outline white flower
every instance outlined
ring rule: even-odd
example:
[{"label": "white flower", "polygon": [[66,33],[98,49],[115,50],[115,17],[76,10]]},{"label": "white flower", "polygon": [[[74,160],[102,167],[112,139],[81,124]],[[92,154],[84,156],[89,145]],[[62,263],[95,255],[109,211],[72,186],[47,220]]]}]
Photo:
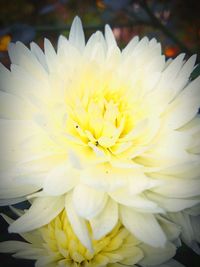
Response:
[{"label": "white flower", "polygon": [[173,60],[166,61],[161,52],[160,44],[154,39],[150,40],[145,37],[139,41],[137,36],[121,51],[118,47],[110,27],[105,26],[105,38],[100,31],[93,34],[86,44],[80,19],[75,17],[68,39],[62,36],[58,40],[57,53],[47,39],[44,44],[44,53],[35,43],[31,43],[30,50],[19,42],[10,45],[9,53],[12,64],[10,71],[1,66],[0,75],[0,122],[2,146],[1,153],[1,173],[0,196],[2,206],[22,201],[26,197],[34,197],[33,203],[28,212],[13,223],[9,228],[10,232],[19,232],[30,231],[48,223],[53,219],[65,208],[74,231],[83,245],[89,248],[90,244],[86,223],[90,223],[94,237],[100,239],[110,232],[116,225],[119,218],[124,226],[140,240],[154,247],[164,246],[166,239],[165,233],[157,220],[156,213],[177,212],[194,205],[199,202],[200,188],[199,147],[200,119],[197,114],[200,102],[199,77],[190,83],[189,78],[195,63],[195,55],[185,62],[183,53]]},{"label": "white flower", "polygon": [[[82,266],[87,267],[105,267],[139,266],[137,264],[142,267],[155,266],[163,267],[163,263],[170,267],[182,267],[179,263],[170,259],[175,255],[176,247],[174,244],[179,236],[180,230],[176,225],[161,217],[158,218],[160,222],[165,230],[168,240],[164,248],[154,248],[142,243],[138,240],[118,221],[113,230],[104,237],[99,240],[93,239],[90,225],[87,222],[87,226],[93,247],[92,249],[86,249],[78,239],[73,230],[68,219],[66,212],[62,211],[57,217],[48,224],[34,231],[21,234],[21,236],[26,242],[14,240],[6,241],[0,243],[0,252],[7,253],[12,253],[14,257],[35,260],[35,267],[44,267],[78,267]],[[17,215],[21,216],[23,215],[23,211],[13,208],[12,209]],[[8,223],[12,223],[12,219],[4,215],[3,216]]]}]

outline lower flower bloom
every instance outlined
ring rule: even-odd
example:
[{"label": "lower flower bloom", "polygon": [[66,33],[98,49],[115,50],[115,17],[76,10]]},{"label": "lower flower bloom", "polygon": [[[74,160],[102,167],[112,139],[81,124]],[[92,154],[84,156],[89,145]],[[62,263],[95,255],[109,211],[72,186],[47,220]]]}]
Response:
[{"label": "lower flower bloom", "polygon": [[[27,242],[17,241],[6,241],[0,243],[0,252],[7,253],[12,253],[14,257],[35,260],[35,267],[55,267],[59,266],[64,267],[101,267],[106,266],[111,267],[134,266],[141,266],[145,267],[152,266],[158,266],[163,267],[160,264],[169,260],[175,255],[176,247],[173,243],[173,241],[177,240],[180,233],[179,227],[163,218],[158,218],[165,228],[168,239],[165,247],[156,249],[141,242],[128,231],[119,221],[112,231],[99,240],[93,239],[92,230],[90,225],[88,222],[87,226],[92,242],[92,246],[90,250],[85,247],[80,241],[74,232],[69,221],[66,211],[62,211],[57,217],[48,224],[34,231],[20,234],[21,236]],[[10,224],[13,220],[3,214],[4,219]],[[12,208],[14,212],[21,216],[23,212],[14,208]],[[183,266],[178,263],[174,264],[174,260],[170,260],[173,264],[165,266]]]}]

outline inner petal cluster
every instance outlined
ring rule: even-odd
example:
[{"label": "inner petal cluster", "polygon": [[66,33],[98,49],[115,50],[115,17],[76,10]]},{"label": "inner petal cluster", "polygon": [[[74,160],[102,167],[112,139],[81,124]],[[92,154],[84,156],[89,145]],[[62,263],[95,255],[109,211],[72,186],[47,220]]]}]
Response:
[{"label": "inner petal cluster", "polygon": [[[99,240],[93,240],[93,251],[90,251],[81,244],[77,237],[74,233],[69,222],[65,210],[59,216],[46,226],[40,229],[44,243],[43,244],[47,253],[49,258],[54,262],[56,262],[61,266],[74,266],[78,267],[81,266],[87,267],[91,266],[109,266],[109,264],[119,262],[131,264],[135,263],[143,257],[142,252],[137,246],[138,242],[119,222],[115,227],[108,235]],[[88,228],[91,232],[89,225],[88,224]]]},{"label": "inner petal cluster", "polygon": [[[102,88],[84,88],[83,92],[76,90],[75,96],[70,98],[70,102],[67,101],[67,106],[68,116],[66,124],[66,131],[71,140],[77,144],[93,150],[98,154],[102,153],[108,156],[116,156],[124,152],[133,152],[138,142],[134,142],[134,137],[136,137],[136,131],[134,134],[134,131],[138,123],[144,116],[143,112],[138,111],[137,105],[139,105],[140,99],[137,98],[137,104],[129,94],[129,89],[121,87],[111,90],[108,85]],[[133,111],[137,109],[137,114]]]}]

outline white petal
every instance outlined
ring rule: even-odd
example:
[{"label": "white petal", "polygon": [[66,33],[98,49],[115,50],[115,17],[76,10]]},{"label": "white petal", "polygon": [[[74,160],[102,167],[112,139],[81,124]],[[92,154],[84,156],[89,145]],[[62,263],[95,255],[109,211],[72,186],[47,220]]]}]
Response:
[{"label": "white petal", "polygon": [[122,51],[122,55],[125,57],[130,54],[131,54],[133,50],[138,43],[139,41],[139,37],[137,36],[135,36],[127,45]]},{"label": "white petal", "polygon": [[73,191],[73,201],[75,209],[79,216],[83,217],[87,219],[90,219],[97,215],[102,211],[105,206],[107,201],[107,197],[106,193],[99,191],[85,185],[80,184],[75,187]]},{"label": "white petal", "polygon": [[196,236],[194,235],[194,231],[192,227],[191,221],[189,215],[183,212],[178,212],[174,213],[168,213],[168,218],[172,221],[176,223],[177,225],[181,226],[181,238],[185,244],[186,243],[190,247],[194,240],[195,242]]},{"label": "white petal", "polygon": [[166,122],[171,128],[176,129],[180,128],[194,118],[198,111],[200,103],[200,92],[199,87],[200,77],[198,77],[187,86],[182,92],[170,105],[165,114],[166,120]]},{"label": "white petal", "polygon": [[72,24],[69,35],[69,42],[77,48],[77,49],[82,51],[85,46],[85,38],[82,25],[80,18],[76,16],[73,21]]},{"label": "white petal", "polygon": [[149,245],[155,247],[164,247],[165,243],[166,243],[166,239],[165,235],[157,221],[153,215],[146,213],[141,213],[134,211],[134,209],[123,206],[120,206],[120,213],[123,225],[133,234],[140,240]]},{"label": "white petal", "polygon": [[168,220],[162,216],[158,215],[157,214],[157,218],[159,222],[159,224],[160,224],[168,239],[168,240],[172,241],[176,240],[179,236],[181,232],[181,227],[178,225]]},{"label": "white petal", "polygon": [[92,219],[90,221],[90,226],[91,224],[94,239],[98,240],[107,234],[114,228],[118,221],[118,204],[111,199],[109,199],[105,207],[102,212]]},{"label": "white petal", "polygon": [[28,211],[21,217],[14,222],[14,223],[10,225],[9,230],[10,234],[12,232],[17,233],[15,232],[21,233],[30,231],[40,227],[47,224],[53,219],[61,212],[64,207],[64,197],[43,197],[35,199],[32,205]]},{"label": "white petal", "polygon": [[149,246],[145,244],[140,245],[141,248],[144,253],[145,257],[140,261],[140,264],[146,266],[154,266],[158,264],[161,264],[172,258],[176,253],[176,247],[171,243],[166,243],[165,247],[161,248],[154,248]]},{"label": "white petal", "polygon": [[163,196],[159,194],[154,193],[149,191],[149,192],[146,193],[146,195],[150,200],[154,201],[159,204],[159,206],[163,208],[164,210],[172,212],[177,212],[193,206],[200,202],[200,199],[186,199],[170,198]]},{"label": "white petal", "polygon": [[124,175],[123,177],[122,174],[119,168],[108,168],[104,165],[100,165],[98,166],[91,167],[84,169],[86,170],[81,171],[81,179],[82,183],[83,183],[94,188],[98,190],[107,191],[105,192],[113,191],[117,189],[122,187],[127,184],[127,179],[124,177],[131,174],[123,173]]},{"label": "white petal", "polygon": [[38,257],[43,256],[44,252],[44,250],[42,249],[32,247],[32,248],[25,250],[20,251],[14,254],[13,257],[18,258],[27,259],[36,260]]},{"label": "white petal", "polygon": [[107,45],[108,49],[113,48],[111,47],[116,47],[117,45],[113,32],[109,25],[106,25],[105,28],[105,38]]},{"label": "white petal", "polygon": [[181,54],[179,55],[178,55],[164,71],[162,75],[162,77],[160,81],[157,86],[158,86],[158,88],[166,89],[170,88],[169,84],[170,82],[173,83],[175,78],[180,70],[183,64],[183,61],[185,54]]},{"label": "white petal", "polygon": [[14,204],[22,202],[26,200],[26,197],[18,197],[20,198],[5,199],[0,199],[0,206],[14,205]]},{"label": "white petal", "polygon": [[14,181],[10,181],[14,184],[7,187],[2,186],[2,184],[0,184],[0,199],[5,199],[5,203],[6,202],[6,198],[9,202],[13,199],[16,199],[33,193],[39,190],[41,188],[39,187],[38,187],[30,185],[23,185],[17,186],[15,182]]},{"label": "white petal", "polygon": [[20,42],[16,42],[16,44],[10,44],[8,49],[9,55],[11,60],[14,65],[17,65],[24,69],[28,73],[29,73],[35,78],[39,80],[43,80],[47,77],[47,73],[46,71],[40,63],[35,56],[24,44]]},{"label": "white petal", "polygon": [[102,33],[99,31],[95,32],[97,33],[92,34],[88,41],[87,42],[86,46],[84,50],[84,56],[87,58],[91,53],[91,51],[96,44],[99,43],[101,46],[104,52],[106,51],[106,45],[105,40]]},{"label": "white petal", "polygon": [[42,65],[47,72],[48,72],[48,67],[46,61],[45,56],[42,50],[36,43],[32,42],[31,41],[30,47],[32,52],[36,57],[38,60]]},{"label": "white petal", "polygon": [[77,171],[69,166],[70,165],[66,163],[56,167],[48,173],[43,186],[43,189],[45,193],[50,195],[54,195],[54,196],[63,194],[69,191],[70,190],[77,184],[79,175]]},{"label": "white petal", "polygon": [[195,64],[196,58],[198,56],[194,55],[190,57],[183,66],[178,74],[178,75],[174,81],[174,88],[173,88],[175,92],[173,93],[175,94],[179,93],[184,87],[188,82],[189,80],[189,78],[193,70]]},{"label": "white petal", "polygon": [[86,222],[83,218],[79,217],[75,210],[73,206],[72,198],[70,194],[69,193],[66,197],[65,203],[65,207],[70,223],[72,228],[74,232],[77,236],[78,238],[85,247],[91,251],[93,251],[89,233],[86,223]]},{"label": "white petal", "polygon": [[0,242],[0,252],[3,253],[14,253],[18,251],[29,249],[33,249],[32,244],[26,243],[27,242],[15,241],[3,241],[5,242]]},{"label": "white petal", "polygon": [[0,91],[0,117],[5,119],[30,119],[30,116],[33,115],[34,110],[32,106],[27,103],[21,98],[12,94],[6,93],[2,91]]},{"label": "white petal", "polygon": [[142,194],[140,195],[134,195],[134,196],[129,193],[127,189],[120,189],[109,193],[110,197],[116,201],[118,203],[122,204],[126,206],[132,207],[136,209],[144,212],[157,213],[164,211],[154,202],[149,200],[144,196]]},{"label": "white petal", "polygon": [[169,180],[162,186],[152,189],[151,188],[152,191],[165,196],[173,198],[185,198],[198,196],[200,192],[200,180],[194,179],[187,180],[173,179],[174,180]]}]

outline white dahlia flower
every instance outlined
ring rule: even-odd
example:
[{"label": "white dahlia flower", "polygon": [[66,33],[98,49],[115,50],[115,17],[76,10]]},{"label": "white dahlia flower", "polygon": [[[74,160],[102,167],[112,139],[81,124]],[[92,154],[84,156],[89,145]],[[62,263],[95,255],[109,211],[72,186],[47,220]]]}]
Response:
[{"label": "white dahlia flower", "polygon": [[72,227],[82,244],[89,249],[92,245],[86,224],[89,222],[94,239],[99,240],[113,230],[119,220],[136,238],[149,245],[162,248],[166,242],[166,237],[161,225],[157,220],[156,213],[177,212],[190,207],[199,202],[200,188],[200,173],[199,162],[200,144],[199,140],[200,126],[200,119],[197,114],[200,102],[199,77],[190,83],[189,78],[195,63],[195,55],[185,62],[183,53],[173,60],[166,61],[159,43],[154,39],[150,40],[146,37],[139,41],[135,36],[122,51],[118,48],[110,26],[105,26],[105,38],[99,30],[91,36],[86,44],[80,19],[76,17],[73,22],[68,39],[60,35],[56,52],[48,39],[44,44],[44,52],[33,42],[29,49],[19,42],[10,45],[9,54],[11,61],[10,71],[1,65],[0,72],[0,137],[2,141],[1,156],[1,172],[0,197],[2,205],[12,204],[22,201],[25,197],[34,198],[30,210],[8,227],[10,232],[27,232],[47,224],[65,208]]},{"label": "white dahlia flower", "polygon": [[[179,227],[167,220],[159,216],[158,219],[163,226],[167,237],[167,242],[163,248],[155,248],[145,244],[137,239],[118,221],[114,228],[105,236],[98,240],[94,240],[91,227],[88,222],[86,226],[91,237],[93,247],[92,251],[85,248],[79,240],[73,230],[65,210],[64,210],[48,224],[31,232],[21,234],[21,236],[26,242],[14,240],[6,241],[0,243],[0,252],[5,253],[12,253],[14,257],[35,260],[35,267],[42,267],[113,267],[133,266],[150,267],[181,267],[182,265],[171,259],[176,254],[176,247],[174,244],[179,237],[180,231]],[[23,212],[14,208],[11,209],[18,215],[21,216]],[[4,219],[10,224],[13,220],[3,214]]]}]

